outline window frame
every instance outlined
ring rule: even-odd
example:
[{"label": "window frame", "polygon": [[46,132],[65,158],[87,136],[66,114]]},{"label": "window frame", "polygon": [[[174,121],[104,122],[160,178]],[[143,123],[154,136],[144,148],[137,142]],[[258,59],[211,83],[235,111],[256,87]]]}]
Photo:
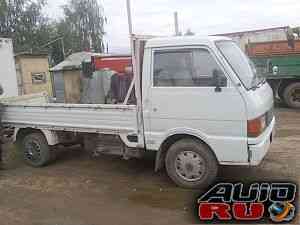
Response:
[{"label": "window frame", "polygon": [[[165,88],[185,88],[183,89],[190,88],[188,89],[201,88],[203,89],[208,88],[216,88],[213,86],[189,86],[191,87],[185,86],[154,86],[154,73],[155,53],[160,52],[166,52],[170,51],[170,52],[178,50],[178,51],[182,51],[184,52],[186,50],[190,51],[197,50],[205,50],[209,52],[215,61],[216,63],[222,71],[227,80],[227,85],[221,88],[226,88],[230,87],[230,80],[227,73],[222,64],[214,53],[208,46],[204,45],[199,45],[195,46],[193,45],[191,46],[181,46],[167,47],[157,48],[153,48],[151,52],[151,85],[150,83],[151,88],[160,88],[158,89]],[[194,57],[193,59],[193,64],[194,62]]]},{"label": "window frame", "polygon": [[[45,72],[32,72],[31,75],[31,80],[33,85],[35,85],[46,84],[47,82],[47,73]],[[40,82],[35,82],[34,80],[34,76],[39,76],[41,75],[43,76],[43,80],[39,81]]]}]

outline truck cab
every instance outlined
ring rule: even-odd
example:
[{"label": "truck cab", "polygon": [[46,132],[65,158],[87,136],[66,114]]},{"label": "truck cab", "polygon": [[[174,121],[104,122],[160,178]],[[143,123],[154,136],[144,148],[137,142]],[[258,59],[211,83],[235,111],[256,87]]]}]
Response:
[{"label": "truck cab", "polygon": [[246,45],[246,52],[255,65],[259,74],[265,77],[272,88],[274,93],[274,97],[279,100],[287,106],[291,108],[298,109],[300,108],[300,59],[299,55],[300,51],[300,40],[280,40],[282,41],[260,42],[255,43],[251,42]]},{"label": "truck cab", "polygon": [[145,47],[142,81],[143,87],[142,101],[143,111],[145,141],[146,149],[158,151],[157,169],[164,164],[171,178],[178,184],[182,186],[201,186],[201,182],[208,183],[210,179],[216,175],[217,165],[258,165],[265,155],[271,143],[275,120],[273,113],[273,95],[272,90],[266,82],[255,76],[255,72],[248,58],[236,44],[230,39],[222,37],[174,37],[170,38],[158,38],[149,40]]}]

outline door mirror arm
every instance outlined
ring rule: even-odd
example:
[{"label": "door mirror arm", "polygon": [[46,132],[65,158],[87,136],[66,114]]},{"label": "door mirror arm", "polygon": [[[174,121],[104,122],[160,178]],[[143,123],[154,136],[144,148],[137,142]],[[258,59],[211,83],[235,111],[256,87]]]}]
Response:
[{"label": "door mirror arm", "polygon": [[222,92],[222,88],[220,86],[216,86],[215,91],[216,92]]}]

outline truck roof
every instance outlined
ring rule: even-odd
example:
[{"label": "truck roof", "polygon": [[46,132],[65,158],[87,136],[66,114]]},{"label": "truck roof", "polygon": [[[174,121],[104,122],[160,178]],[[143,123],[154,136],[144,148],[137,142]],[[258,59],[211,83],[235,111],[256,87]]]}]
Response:
[{"label": "truck roof", "polygon": [[211,42],[222,40],[233,40],[229,38],[222,36],[180,36],[176,37],[165,37],[155,38],[148,40],[145,48],[165,47],[171,46],[175,46],[194,45],[208,45],[213,43]]}]

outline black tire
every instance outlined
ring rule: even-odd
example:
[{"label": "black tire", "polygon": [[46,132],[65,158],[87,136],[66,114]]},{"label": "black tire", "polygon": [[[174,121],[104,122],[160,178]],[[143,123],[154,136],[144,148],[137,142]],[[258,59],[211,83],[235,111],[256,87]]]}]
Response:
[{"label": "black tire", "polygon": [[[209,148],[203,143],[197,140],[193,139],[187,138],[178,141],[171,146],[167,153],[165,163],[167,172],[170,178],[179,186],[185,188],[193,189],[200,188],[204,188],[210,185],[214,181],[217,176],[218,170],[218,162],[216,158]],[[184,178],[180,170],[188,170],[189,162],[190,161],[192,171],[187,172],[195,173],[199,173],[198,177],[193,178],[193,176]],[[180,157],[186,157],[187,159],[185,165],[180,161]],[[189,157],[193,157],[194,159],[187,158]],[[185,156],[186,153],[189,156]],[[199,163],[199,166],[196,165]]]},{"label": "black tire", "polygon": [[[300,109],[300,82],[296,82],[289,85],[284,89],[283,96],[284,102],[291,108]],[[294,96],[297,95],[297,98]]]},{"label": "black tire", "polygon": [[280,99],[281,102],[285,102],[284,101],[283,91],[278,91],[278,95]]},{"label": "black tire", "polygon": [[32,133],[27,135],[22,139],[21,146],[23,157],[24,159],[27,164],[33,167],[42,167],[48,164],[50,161],[55,159],[55,153],[51,154],[51,151],[46,139],[43,134],[39,133]]}]

